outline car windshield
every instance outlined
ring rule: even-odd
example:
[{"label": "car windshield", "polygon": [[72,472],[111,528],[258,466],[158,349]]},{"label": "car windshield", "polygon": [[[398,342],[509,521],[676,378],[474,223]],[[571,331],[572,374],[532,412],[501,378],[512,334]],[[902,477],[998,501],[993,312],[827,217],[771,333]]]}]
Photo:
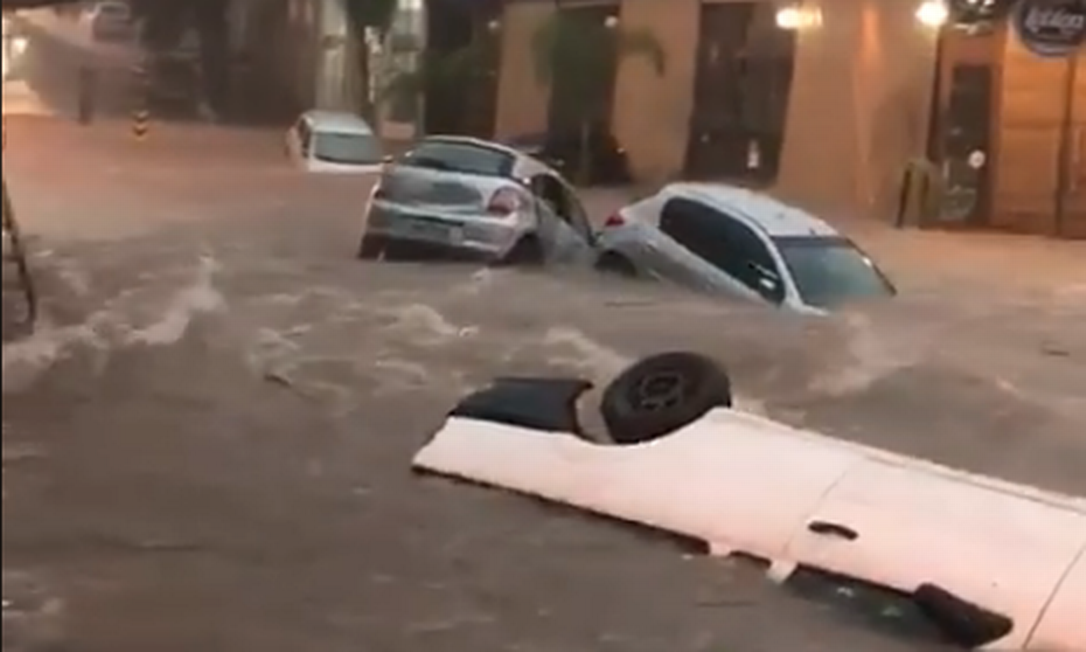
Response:
[{"label": "car windshield", "polygon": [[894,295],[895,289],[870,259],[846,238],[816,237],[781,237],[774,240],[793,278],[802,300],[809,305],[821,308],[830,308],[850,300]]},{"label": "car windshield", "polygon": [[491,177],[508,177],[512,172],[514,157],[509,154],[495,149],[469,144],[444,141],[430,141],[421,143],[402,157],[399,162],[403,165]]},{"label": "car windshield", "polygon": [[319,160],[332,163],[360,165],[368,165],[380,163],[382,155],[377,139],[371,135],[361,134],[317,133],[314,137],[314,156]]}]

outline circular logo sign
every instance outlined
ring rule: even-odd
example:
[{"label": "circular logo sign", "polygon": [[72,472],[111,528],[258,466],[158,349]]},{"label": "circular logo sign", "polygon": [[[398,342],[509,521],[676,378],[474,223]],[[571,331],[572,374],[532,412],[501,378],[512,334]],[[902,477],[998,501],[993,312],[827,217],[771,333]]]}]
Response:
[{"label": "circular logo sign", "polygon": [[1013,21],[1019,38],[1025,47],[1038,56],[1047,57],[1063,57],[1075,52],[1086,40],[1086,0],[1020,0],[1014,12]]}]

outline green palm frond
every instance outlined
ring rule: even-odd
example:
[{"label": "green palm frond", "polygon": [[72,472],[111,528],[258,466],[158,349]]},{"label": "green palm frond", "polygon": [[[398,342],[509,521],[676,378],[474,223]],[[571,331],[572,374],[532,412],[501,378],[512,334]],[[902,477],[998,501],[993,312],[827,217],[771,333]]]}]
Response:
[{"label": "green palm frond", "polygon": [[587,20],[557,11],[532,34],[531,46],[535,76],[540,83],[549,84],[555,76],[576,77],[598,83],[603,76],[611,74],[614,61],[629,57],[646,57],[658,75],[663,75],[666,67],[665,50],[650,29],[625,29],[620,25],[608,26],[597,20]]},{"label": "green palm frond", "polygon": [[658,76],[662,76],[666,71],[666,57],[663,47],[652,32],[646,29],[628,30],[616,28],[614,37],[616,41],[615,46],[619,60],[626,57],[641,57],[648,60]]},{"label": "green palm frond", "polygon": [[424,52],[414,70],[400,70],[393,73],[377,94],[381,102],[402,102],[413,104],[420,100],[429,89],[470,84],[474,76],[482,74],[485,70],[486,45],[481,42],[476,42],[450,53]]}]

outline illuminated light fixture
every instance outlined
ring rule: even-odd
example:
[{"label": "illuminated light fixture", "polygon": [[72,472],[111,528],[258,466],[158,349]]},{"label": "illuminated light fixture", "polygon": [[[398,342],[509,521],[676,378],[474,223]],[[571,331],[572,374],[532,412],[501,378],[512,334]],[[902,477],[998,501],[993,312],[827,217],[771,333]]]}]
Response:
[{"label": "illuminated light fixture", "polygon": [[613,29],[617,26],[619,21],[618,16],[610,15],[606,17],[604,23],[605,27],[609,29]]},{"label": "illuminated light fixture", "polygon": [[916,19],[922,24],[928,27],[935,28],[941,27],[948,21],[950,13],[946,3],[942,0],[926,0],[918,6],[915,15]]},{"label": "illuminated light fixture", "polygon": [[776,24],[779,28],[787,30],[796,30],[815,26],[819,24],[821,16],[817,9],[806,9],[797,4],[782,7],[776,12],[775,19]]}]

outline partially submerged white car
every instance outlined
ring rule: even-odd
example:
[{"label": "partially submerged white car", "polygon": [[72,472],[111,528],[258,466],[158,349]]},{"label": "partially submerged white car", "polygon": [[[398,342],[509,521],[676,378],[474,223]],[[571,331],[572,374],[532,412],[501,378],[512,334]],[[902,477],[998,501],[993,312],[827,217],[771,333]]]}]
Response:
[{"label": "partially submerged white car", "polygon": [[948,641],[967,648],[1082,652],[1086,641],[1086,501],[961,472],[924,461],[803,431],[732,409],[728,378],[713,362],[695,354],[673,353],[650,357],[627,370],[606,388],[601,408],[613,442],[599,443],[581,435],[575,403],[591,384],[575,379],[502,379],[462,400],[414,460],[415,469],[507,489],[703,541],[713,555],[740,553],[767,561],[773,578],[784,582],[797,568],[814,569],[884,587],[908,596]]},{"label": "partially submerged white car", "polygon": [[384,159],[380,140],[368,123],[359,116],[345,112],[313,110],[305,112],[286,133],[284,143],[285,153],[295,166],[309,173],[340,173],[374,175],[381,172]]}]

